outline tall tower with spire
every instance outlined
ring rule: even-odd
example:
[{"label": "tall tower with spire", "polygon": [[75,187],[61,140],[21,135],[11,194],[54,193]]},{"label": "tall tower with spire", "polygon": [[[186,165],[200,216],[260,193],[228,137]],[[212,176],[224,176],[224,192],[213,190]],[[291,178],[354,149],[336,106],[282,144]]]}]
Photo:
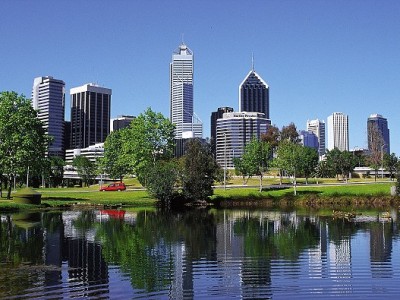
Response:
[{"label": "tall tower with spire", "polygon": [[254,65],[254,58],[252,54],[252,67],[250,71],[242,82],[239,87],[239,108],[240,112],[259,112],[264,113],[266,118],[270,120],[269,109],[269,87],[267,83],[262,79],[260,75],[255,72]]},{"label": "tall tower with spire", "polygon": [[170,65],[170,120],[176,127],[175,134],[175,138],[179,139],[192,136],[202,138],[202,124],[194,113],[193,98],[193,76],[194,66],[193,53],[183,41],[176,51],[174,51]]}]

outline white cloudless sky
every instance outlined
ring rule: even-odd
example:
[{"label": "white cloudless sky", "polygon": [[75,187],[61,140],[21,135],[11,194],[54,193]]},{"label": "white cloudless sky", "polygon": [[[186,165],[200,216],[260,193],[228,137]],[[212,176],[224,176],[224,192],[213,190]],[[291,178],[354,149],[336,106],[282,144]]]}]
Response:
[{"label": "white cloudless sky", "polygon": [[210,113],[221,106],[230,106],[238,110],[238,86],[251,68],[251,57],[254,52],[255,70],[270,85],[270,115],[272,123],[280,127],[294,122],[298,129],[305,129],[307,119],[326,119],[332,112],[342,112],[349,115],[350,147],[367,147],[366,122],[370,114],[379,113],[388,119],[392,151],[400,155],[400,0],[315,0],[289,1],[255,0],[251,1],[227,0],[178,1],[174,0],[59,1],[2,0],[0,4],[1,17],[0,28],[0,91],[12,90],[30,97],[34,77],[49,75],[66,82],[66,119],[70,114],[69,89],[91,82],[112,89],[112,117],[123,114],[138,115],[148,107],[169,117],[169,64],[174,51],[183,40],[194,53],[195,66],[194,83],[194,109],[204,124],[204,137],[210,136]]}]

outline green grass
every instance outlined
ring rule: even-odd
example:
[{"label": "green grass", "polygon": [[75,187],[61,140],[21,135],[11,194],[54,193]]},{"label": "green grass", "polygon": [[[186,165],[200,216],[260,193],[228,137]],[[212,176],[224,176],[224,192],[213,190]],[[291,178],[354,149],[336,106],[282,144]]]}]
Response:
[{"label": "green grass", "polygon": [[[394,183],[375,183],[363,184],[344,184],[328,186],[318,186],[314,185],[302,186],[297,186],[297,192],[299,197],[312,194],[324,197],[351,196],[382,196],[380,195],[389,196],[390,194],[390,187]],[[293,197],[294,192],[292,187],[283,189],[269,190],[264,190],[259,192],[258,188],[228,188],[226,190],[222,189],[215,189],[213,199],[244,199],[248,198],[253,199],[263,199],[267,198],[278,199],[287,196]]]},{"label": "green grass", "polygon": [[[215,189],[211,200],[247,200],[270,199],[277,200],[281,199],[300,200],[308,197],[318,196],[319,198],[340,197],[349,197],[390,196],[390,188],[394,183],[389,181],[382,183],[370,183],[366,184],[360,183],[355,184],[353,180],[347,184],[331,180],[332,185],[317,186],[312,184],[308,185],[302,185],[297,187],[298,197],[293,197],[293,187],[288,188],[271,190],[266,189],[259,193],[258,187],[252,187],[230,188],[228,185],[226,190],[222,189]],[[157,200],[153,198],[144,190],[132,190],[120,192],[98,192],[99,186],[94,184],[94,186],[81,188],[53,188],[37,189],[42,195],[42,202],[44,207],[59,207],[68,206],[73,204],[92,205],[121,205],[135,207],[152,207],[156,204]],[[30,209],[38,207],[32,205],[26,205],[16,204],[9,200],[3,199],[0,199],[0,210],[7,210]],[[138,182],[133,179],[127,182],[129,189],[141,188]],[[275,179],[264,182],[264,187],[267,188],[270,183],[276,184]],[[249,185],[259,185],[258,179],[254,178],[255,182],[249,182]]]}]

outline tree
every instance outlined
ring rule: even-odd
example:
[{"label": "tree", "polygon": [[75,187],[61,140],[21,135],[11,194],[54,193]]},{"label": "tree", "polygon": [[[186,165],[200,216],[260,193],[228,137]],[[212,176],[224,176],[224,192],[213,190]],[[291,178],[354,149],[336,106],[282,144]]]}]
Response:
[{"label": "tree", "polygon": [[50,186],[56,187],[57,186],[61,185],[63,180],[64,168],[65,163],[63,159],[59,157],[51,157],[49,158],[50,164],[50,171],[49,175],[50,179]]},{"label": "tree", "polygon": [[348,178],[348,176],[354,169],[357,164],[357,161],[353,154],[348,151],[340,151],[339,149],[335,148],[327,152],[326,157],[328,163],[332,168],[335,172],[336,176],[341,175],[343,180],[347,182]]},{"label": "tree", "polygon": [[298,143],[300,142],[299,135],[297,131],[297,129],[294,123],[292,122],[287,126],[283,126],[281,132],[281,141],[287,140],[294,143]]},{"label": "tree", "polygon": [[383,158],[383,164],[386,170],[389,171],[391,180],[393,180],[394,176],[393,174],[397,173],[397,172],[399,168],[399,161],[395,153],[390,154],[390,155],[386,153]]},{"label": "tree", "polygon": [[301,150],[301,160],[300,158],[301,164],[301,171],[303,174],[306,180],[306,184],[308,184],[308,179],[311,175],[315,173],[315,170],[318,164],[319,156],[317,150],[313,148],[307,147],[302,147]]},{"label": "tree", "polygon": [[107,173],[111,178],[118,178],[122,182],[123,176],[129,173],[129,165],[124,159],[124,155],[122,154],[123,144],[123,131],[128,129],[124,128],[116,131],[111,132],[106,139],[104,146],[104,156],[99,163],[102,171]]},{"label": "tree", "polygon": [[263,174],[267,171],[271,157],[270,153],[271,149],[270,145],[266,142],[259,141],[257,138],[252,138],[248,144],[246,145],[242,156],[240,160],[236,160],[236,163],[238,163],[238,167],[237,171],[243,174],[242,176],[252,176],[254,175],[259,176],[260,181],[260,192],[263,188]]},{"label": "tree", "polygon": [[140,182],[144,185],[146,185],[146,170],[149,169],[149,165],[154,165],[157,160],[170,158],[172,155],[174,144],[174,125],[160,113],[156,113],[149,108],[132,121],[129,127],[121,132],[123,142],[122,143],[122,148],[123,162],[129,167],[131,172],[137,175]]},{"label": "tree", "polygon": [[324,160],[326,161],[319,161],[316,167],[315,172],[316,177],[325,178],[330,178],[336,176],[336,174],[331,165],[328,161]]},{"label": "tree", "polygon": [[275,126],[269,126],[266,133],[265,133],[261,135],[261,140],[264,142],[270,143],[269,144],[272,150],[275,150],[279,144],[281,135],[279,128]]},{"label": "tree", "polygon": [[76,156],[73,160],[72,164],[76,169],[79,176],[82,180],[85,185],[89,186],[92,181],[95,177],[96,169],[96,165],[87,158],[88,157],[82,156]]},{"label": "tree", "polygon": [[244,162],[242,157],[234,157],[233,159],[233,163],[235,167],[235,174],[238,175],[242,176],[243,181],[243,185],[247,184],[248,180],[252,175],[250,174],[248,166]]},{"label": "tree", "polygon": [[214,193],[212,187],[218,166],[213,156],[209,145],[201,142],[199,139],[192,139],[187,142],[186,147],[186,154],[182,157],[183,163],[183,172],[182,177],[183,195],[188,200],[205,200]]},{"label": "tree", "polygon": [[278,147],[277,152],[277,156],[275,160],[275,165],[281,169],[286,171],[288,175],[293,177],[293,181],[294,195],[298,194],[297,193],[296,188],[297,183],[296,178],[300,172],[302,168],[302,158],[303,150],[301,145],[287,139],[282,141]]},{"label": "tree", "polygon": [[29,99],[22,95],[19,95],[15,92],[0,92],[0,163],[2,170],[6,176],[8,181],[8,189],[7,198],[11,199],[11,192],[12,182],[16,174],[26,174],[29,166],[31,172],[40,169],[45,157],[45,153],[49,140],[44,131],[42,122],[37,117],[37,113],[32,107]]},{"label": "tree", "polygon": [[370,154],[368,157],[368,162],[371,168],[375,169],[375,181],[376,181],[378,170],[381,167],[383,163],[383,156],[384,146],[385,148],[384,140],[380,131],[376,123],[368,123],[368,143]]},{"label": "tree", "polygon": [[163,205],[169,206],[171,201],[176,195],[175,187],[178,179],[178,168],[176,160],[157,160],[154,165],[150,165],[146,172],[146,187],[149,193],[154,197],[160,200]]}]

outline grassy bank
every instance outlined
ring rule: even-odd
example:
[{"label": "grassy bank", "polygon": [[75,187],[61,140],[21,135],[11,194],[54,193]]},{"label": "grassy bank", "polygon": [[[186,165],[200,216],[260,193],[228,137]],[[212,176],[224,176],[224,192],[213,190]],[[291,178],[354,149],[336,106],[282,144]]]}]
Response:
[{"label": "grassy bank", "polygon": [[[342,183],[333,182],[323,185],[302,185],[297,187],[297,196],[294,196],[293,187],[269,189],[267,184],[264,190],[260,193],[257,187],[237,187],[233,188],[232,185],[228,185],[227,189],[219,188],[214,190],[214,195],[210,198],[214,204],[224,206],[268,206],[272,205],[284,207],[288,205],[311,206],[325,206],[368,205],[379,205],[379,203],[386,205],[398,204],[400,198],[390,196],[390,187],[395,183],[391,182],[375,183],[370,182],[366,183],[354,182],[346,184]],[[62,207],[74,205],[130,206],[133,207],[153,207],[158,201],[147,194],[146,190],[137,189],[141,187],[136,184],[128,185],[128,191],[120,192],[98,192],[98,185],[87,188],[77,188],[37,189],[42,195],[42,207]],[[37,208],[36,206],[16,204],[9,200],[3,199],[0,199],[0,210],[19,210]]]}]

